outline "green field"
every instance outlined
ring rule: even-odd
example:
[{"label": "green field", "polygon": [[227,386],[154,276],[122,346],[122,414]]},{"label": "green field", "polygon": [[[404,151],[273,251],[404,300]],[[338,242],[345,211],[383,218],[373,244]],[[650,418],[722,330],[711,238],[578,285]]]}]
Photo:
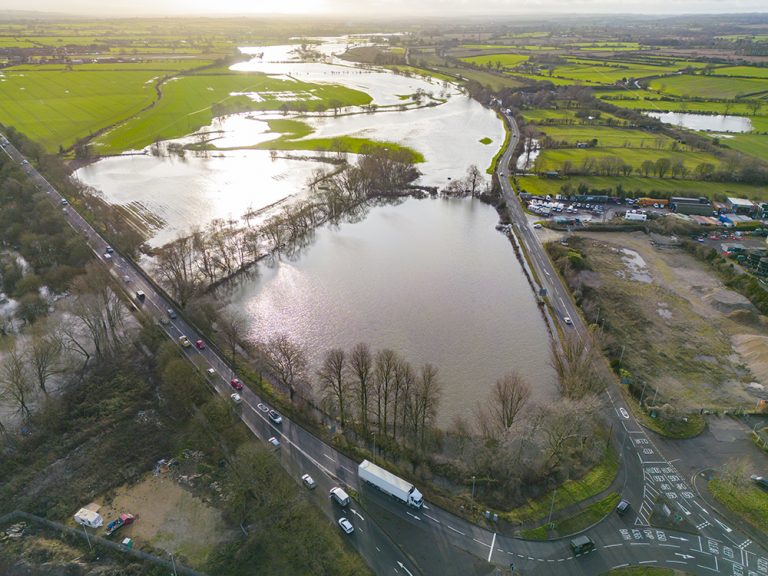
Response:
[{"label": "green field", "polygon": [[593,120],[578,118],[575,115],[578,110],[566,108],[558,109],[554,109],[532,108],[534,109],[525,109],[520,112],[527,122],[531,122],[546,125],[549,123],[567,123],[572,126],[589,125],[589,126],[606,124],[609,119],[614,121],[616,126],[626,124],[627,121],[605,112],[601,112],[600,117]]},{"label": "green field", "polygon": [[[341,106],[359,106],[371,103],[371,97],[365,93],[332,84],[312,84],[296,81],[272,78],[262,74],[231,73],[227,74],[206,74],[185,76],[174,79],[163,86],[163,96],[154,107],[96,139],[96,153],[103,154],[142,148],[158,139],[162,140],[184,136],[210,123],[214,116],[212,108],[214,104],[229,106],[228,110],[278,110],[285,104],[305,103],[310,109],[318,104],[329,106],[335,101]],[[245,93],[257,95],[258,101],[249,98]]]},{"label": "green field", "polygon": [[717,500],[742,518],[749,524],[764,534],[768,532],[768,494],[755,485],[736,486],[729,482],[721,479],[712,479],[708,484],[710,491]]},{"label": "green field", "polygon": [[660,92],[677,96],[719,99],[731,99],[751,94],[768,92],[768,86],[764,79],[738,78],[715,76],[689,75],[679,75],[652,80],[648,87]]},{"label": "green field", "polygon": [[755,200],[762,199],[768,199],[768,186],[757,186],[733,183],[721,183],[704,181],[649,178],[639,176],[617,177],[589,176],[576,176],[568,178],[541,178],[533,176],[519,176],[517,180],[521,189],[529,193],[539,195],[555,195],[561,193],[561,187],[568,183],[574,191],[582,184],[586,185],[590,190],[611,190],[614,194],[618,185],[626,192],[636,192],[640,195],[653,196],[653,192],[661,192],[669,195],[698,196],[706,196],[713,197],[716,193],[732,196],[745,196]]},{"label": "green field", "polygon": [[[605,100],[616,106],[631,109],[653,111],[698,112],[719,114],[750,115],[751,111],[747,103],[739,102],[728,103],[722,102],[693,101],[684,99],[676,100],[661,100],[659,96],[639,91],[596,91],[595,96]],[[627,98],[622,100],[612,99],[615,97]]]},{"label": "green field", "polygon": [[751,155],[767,162],[768,162],[768,135],[764,134],[734,134],[732,138],[722,139],[721,144],[739,151],[745,154]]},{"label": "green field", "polygon": [[496,68],[501,67],[507,69],[514,68],[523,62],[528,60],[528,56],[515,54],[490,54],[464,58],[461,59],[462,61],[478,65],[485,66],[489,65]]},{"label": "green field", "polygon": [[668,158],[674,163],[678,160],[682,160],[685,166],[692,171],[699,163],[708,162],[716,166],[720,166],[720,161],[712,155],[703,152],[693,151],[686,152],[675,150],[662,150],[634,148],[606,148],[597,150],[587,149],[551,149],[543,150],[536,160],[534,169],[539,172],[544,172],[554,170],[561,170],[564,161],[570,161],[574,167],[581,166],[585,159],[591,157],[598,160],[603,157],[613,156],[636,169],[646,160],[655,161],[660,158]]},{"label": "green field", "polygon": [[768,68],[763,67],[745,66],[734,66],[730,67],[717,68],[712,71],[713,75],[724,76],[734,76],[752,78],[757,78],[768,79]]},{"label": "green field", "polygon": [[554,76],[596,84],[613,84],[624,79],[670,74],[675,72],[681,67],[675,66],[658,66],[639,64],[612,63],[611,61],[597,61],[573,60],[567,65],[557,66],[554,71]]},{"label": "green field", "polygon": [[571,146],[575,146],[577,142],[589,142],[593,139],[597,139],[596,147],[588,149],[597,154],[603,148],[655,148],[663,142],[663,148],[669,148],[674,141],[670,138],[659,134],[655,135],[641,130],[608,127],[602,126],[538,126],[546,135],[558,142],[566,142]]},{"label": "green field", "polygon": [[79,139],[132,115],[151,103],[155,97],[154,80],[158,75],[157,71],[68,72],[62,71],[20,72],[4,71],[0,89],[0,123],[14,127],[42,145],[49,151],[57,151],[60,145],[67,149]]},{"label": "green field", "polygon": [[144,71],[177,72],[201,67],[213,64],[212,60],[184,58],[176,59],[161,59],[144,60],[136,62],[102,63],[94,63],[76,64],[69,66],[61,64],[20,65],[4,69],[0,74],[10,72],[70,71],[74,72],[93,71]]},{"label": "green field", "polygon": [[642,49],[642,46],[636,42],[575,42],[567,45],[567,46],[583,50],[600,50],[605,51],[609,50],[618,51],[633,51]]},{"label": "green field", "polygon": [[465,68],[456,69],[454,68],[446,68],[438,67],[437,69],[447,74],[456,74],[467,80],[474,80],[484,85],[491,87],[492,90],[498,91],[504,88],[518,88],[524,85],[524,83],[514,78],[480,70],[476,70]]},{"label": "green field", "polygon": [[571,80],[552,76],[545,74],[540,75],[523,73],[513,72],[510,74],[517,78],[521,78],[539,82],[549,82],[556,86],[560,86],[579,85],[584,84],[584,81]]}]

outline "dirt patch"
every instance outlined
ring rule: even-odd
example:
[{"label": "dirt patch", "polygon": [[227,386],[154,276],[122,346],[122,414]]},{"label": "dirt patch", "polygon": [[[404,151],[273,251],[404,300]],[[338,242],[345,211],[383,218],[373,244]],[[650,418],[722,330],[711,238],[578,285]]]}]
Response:
[{"label": "dirt patch", "polygon": [[757,396],[750,383],[768,384],[768,337],[764,336],[766,321],[746,298],[728,288],[700,262],[675,245],[653,242],[643,233],[580,233],[574,241],[585,254],[592,271],[581,285],[586,287],[599,286],[584,295],[594,299],[604,318],[609,335],[626,348],[622,359],[625,366],[655,389],[660,397],[679,409],[696,410],[702,407],[751,407]]},{"label": "dirt patch", "polygon": [[220,511],[212,507],[183,487],[170,477],[150,475],[135,485],[122,487],[117,490],[109,503],[102,505],[100,512],[107,524],[121,513],[133,513],[136,517],[134,524],[123,529],[118,533],[120,537],[131,537],[139,544],[144,543],[171,552],[184,559],[185,563],[193,567],[202,567],[211,551],[218,543],[232,538],[236,533],[227,526]]}]

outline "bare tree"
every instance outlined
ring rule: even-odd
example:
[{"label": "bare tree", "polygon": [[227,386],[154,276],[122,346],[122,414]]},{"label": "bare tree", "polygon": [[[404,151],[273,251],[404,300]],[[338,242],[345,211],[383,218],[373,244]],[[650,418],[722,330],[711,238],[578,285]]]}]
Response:
[{"label": "bare tree", "polygon": [[470,195],[474,197],[483,181],[483,175],[479,168],[474,163],[468,167],[465,179],[466,188]]},{"label": "bare tree", "polygon": [[344,350],[339,348],[334,348],[325,353],[322,365],[316,374],[320,380],[321,387],[324,398],[334,403],[338,408],[341,425],[344,427],[346,422],[346,406],[348,387],[348,382],[345,371],[346,363],[346,356]]},{"label": "bare tree", "polygon": [[484,428],[483,431],[486,436],[495,436],[496,432],[505,433],[511,429],[519,414],[529,400],[531,392],[530,384],[517,372],[510,372],[502,378],[498,379],[491,391],[484,412],[484,417],[479,420]]},{"label": "bare tree", "polygon": [[436,415],[442,393],[442,388],[437,376],[439,370],[431,364],[427,363],[421,367],[411,402],[411,424],[413,437],[421,448],[425,448],[427,425],[433,421]]},{"label": "bare tree", "polygon": [[61,358],[64,347],[61,337],[54,332],[44,336],[35,336],[32,341],[32,344],[29,350],[29,359],[31,367],[41,391],[47,395],[48,393],[46,386],[48,379],[53,376],[62,372]]},{"label": "bare tree", "polygon": [[599,400],[593,395],[584,397],[578,400],[564,399],[558,402],[550,403],[541,409],[543,413],[538,430],[538,437],[544,442],[542,447],[545,458],[543,465],[548,473],[552,473],[562,464],[569,450],[584,446],[585,441],[593,436],[595,421],[595,415],[599,409]]},{"label": "bare tree", "polygon": [[229,308],[221,310],[217,324],[223,335],[226,346],[231,350],[231,365],[235,366],[237,348],[245,333],[245,329],[247,325],[247,320],[243,313]]},{"label": "bare tree", "polygon": [[22,354],[14,349],[8,353],[0,369],[0,398],[9,403],[15,406],[17,415],[18,413],[24,421],[28,420],[31,415],[30,404],[33,388],[27,374],[26,368]]},{"label": "bare tree", "polygon": [[606,371],[600,347],[597,343],[598,334],[593,328],[581,339],[572,333],[562,340],[560,349],[554,342],[552,348],[551,363],[556,372],[562,393],[569,398],[580,398],[588,394],[599,392],[605,388],[607,382]]},{"label": "bare tree", "polygon": [[352,379],[357,396],[358,407],[363,434],[367,435],[369,426],[368,422],[369,418],[369,401],[373,364],[373,358],[369,346],[364,343],[358,343],[351,351],[348,358],[348,370]]},{"label": "bare tree", "polygon": [[378,429],[380,434],[388,434],[388,411],[391,400],[390,398],[391,390],[394,386],[396,366],[398,362],[398,356],[392,349],[385,349],[378,352],[375,357],[374,376],[374,390],[376,397],[376,414]]},{"label": "bare tree", "polygon": [[[405,430],[409,416],[411,401],[411,394],[415,387],[415,374],[409,362],[401,358],[395,366],[393,398],[393,438],[397,439],[397,428],[399,423],[403,431]],[[398,410],[401,414],[398,420]]]},{"label": "bare tree", "polygon": [[260,347],[265,357],[269,370],[289,392],[290,400],[293,401],[296,392],[296,388],[306,381],[307,357],[304,348],[292,340],[287,334],[281,333],[272,337]]}]

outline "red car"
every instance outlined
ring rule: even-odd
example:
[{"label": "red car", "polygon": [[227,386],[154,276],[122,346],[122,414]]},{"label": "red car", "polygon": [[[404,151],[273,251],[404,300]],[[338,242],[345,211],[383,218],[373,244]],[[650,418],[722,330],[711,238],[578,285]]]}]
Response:
[{"label": "red car", "polygon": [[206,347],[206,346],[203,340],[197,340],[195,343],[196,348],[200,350],[204,350]]},{"label": "red car", "polygon": [[237,378],[233,378],[230,383],[231,385],[234,389],[239,391],[243,389],[243,385],[241,381]]}]

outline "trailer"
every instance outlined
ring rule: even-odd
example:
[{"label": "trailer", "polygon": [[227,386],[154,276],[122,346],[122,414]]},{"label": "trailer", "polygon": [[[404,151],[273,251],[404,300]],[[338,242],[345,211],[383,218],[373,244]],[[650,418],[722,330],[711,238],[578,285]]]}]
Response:
[{"label": "trailer", "polygon": [[414,508],[419,509],[423,506],[423,496],[415,486],[384,469],[366,460],[359,464],[358,473],[361,480],[373,486],[381,491],[406,504]]},{"label": "trailer", "polygon": [[133,523],[135,519],[134,515],[130,514],[122,514],[116,519],[109,523],[106,528],[106,536],[110,536],[116,532],[124,526],[129,525]]}]

